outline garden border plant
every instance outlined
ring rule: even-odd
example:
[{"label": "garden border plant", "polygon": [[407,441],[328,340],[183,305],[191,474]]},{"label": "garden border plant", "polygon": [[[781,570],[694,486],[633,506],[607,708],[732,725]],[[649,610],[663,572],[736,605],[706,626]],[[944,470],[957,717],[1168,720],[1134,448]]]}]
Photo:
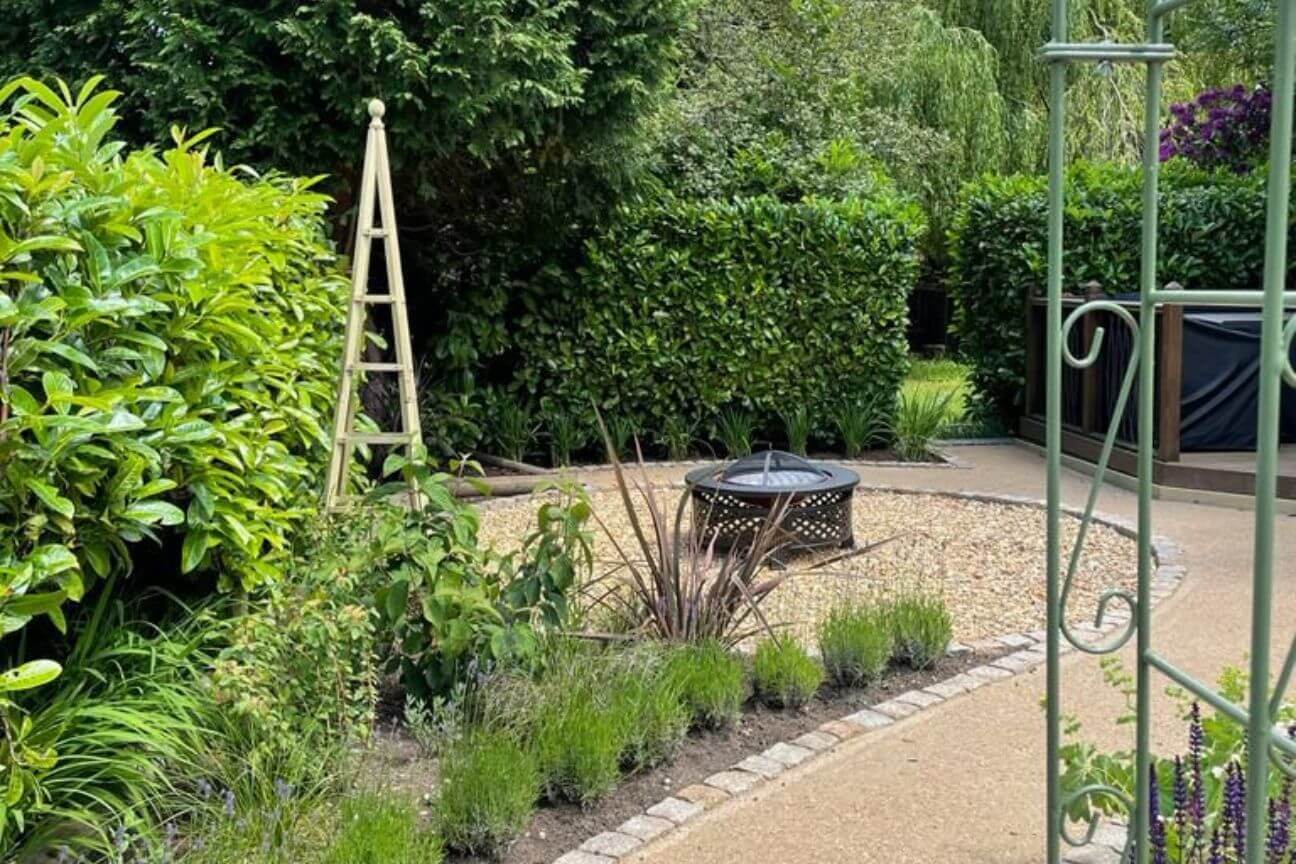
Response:
[{"label": "garden border plant", "polygon": [[[968,646],[953,644],[948,651],[956,654],[971,650],[1010,650],[1003,657],[917,691],[907,692],[818,727],[790,741],[778,743],[759,754],[760,760],[744,760],[693,785],[681,789],[616,827],[589,838],[576,849],[558,858],[554,864],[583,864],[591,854],[614,860],[630,858],[651,843],[710,809],[745,794],[861,734],[869,734],[990,683],[1033,671],[1044,663],[1043,629],[988,638]],[[1179,546],[1163,536],[1152,542],[1156,573],[1153,583],[1153,599],[1158,605],[1179,587],[1186,574]],[[921,488],[868,485],[861,488],[904,494],[941,496],[949,498],[1043,509],[1046,502],[1029,497]],[[1123,610],[1110,610],[1102,629],[1078,618],[1071,628],[1080,636],[1097,642],[1124,625]],[[1097,512],[1093,523],[1106,526],[1127,537],[1135,536],[1136,526],[1128,519]],[[502,500],[486,504],[483,509],[517,506],[517,501]],[[1064,512],[1072,518],[1082,515],[1069,507]],[[668,488],[684,489],[683,484],[668,484]]]}]

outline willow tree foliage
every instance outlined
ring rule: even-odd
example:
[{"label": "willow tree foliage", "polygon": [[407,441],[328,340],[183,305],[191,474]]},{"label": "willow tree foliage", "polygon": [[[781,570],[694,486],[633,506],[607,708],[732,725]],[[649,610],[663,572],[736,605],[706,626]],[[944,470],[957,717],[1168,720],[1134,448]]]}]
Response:
[{"label": "willow tree foliage", "polygon": [[[1047,134],[1048,68],[1037,59],[1040,46],[1050,38],[1050,0],[924,0],[947,25],[972,29],[990,44],[998,57],[997,88],[1010,109],[1003,115],[1010,154],[1007,165],[1019,171],[1043,170]],[[1185,100],[1207,87],[1264,81],[1272,63],[1274,0],[1199,0],[1171,17],[1169,38],[1185,53],[1166,69],[1167,104]],[[1144,74],[1139,66],[1073,67],[1068,94],[1068,148],[1073,158],[1134,162],[1140,153]],[[1073,41],[1143,41],[1147,0],[1072,0],[1069,7]]]},{"label": "willow tree foliage", "polygon": [[709,196],[771,191],[789,198],[810,192],[839,194],[871,185],[879,167],[896,178],[903,189],[923,201],[933,220],[932,237],[940,237],[940,222],[962,180],[1003,166],[1005,104],[997,90],[996,57],[986,40],[972,30],[947,27],[927,9],[878,0],[712,0],[702,6],[685,42],[685,58],[679,94],[660,124],[661,173],[668,185],[687,194]]}]

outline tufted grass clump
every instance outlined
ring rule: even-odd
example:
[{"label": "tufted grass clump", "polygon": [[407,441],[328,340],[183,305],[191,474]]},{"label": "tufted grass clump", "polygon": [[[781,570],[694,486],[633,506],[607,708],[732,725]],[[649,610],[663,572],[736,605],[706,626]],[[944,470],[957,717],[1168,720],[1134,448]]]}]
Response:
[{"label": "tufted grass clump", "polygon": [[780,414],[790,452],[803,457],[807,455],[809,439],[813,423],[809,409],[803,403],[791,407]]},{"label": "tufted grass clump", "polygon": [[943,390],[907,390],[901,393],[897,403],[893,427],[895,451],[903,461],[922,461],[929,458],[931,442],[942,435],[957,418],[954,413],[955,399],[959,395],[955,389]]},{"label": "tufted grass clump", "polygon": [[645,659],[634,657],[624,662],[626,667],[619,670],[609,689],[612,709],[623,725],[622,766],[632,771],[650,768],[663,763],[673,756],[686,736],[692,720],[691,708],[683,701],[680,684],[669,676],[660,656]]},{"label": "tufted grass clump", "polygon": [[820,624],[818,630],[818,642],[826,673],[836,686],[853,687],[864,686],[878,680],[885,671],[893,655],[895,643],[894,627],[887,609],[876,604],[847,603],[835,606]]},{"label": "tufted grass clump", "polygon": [[953,635],[952,618],[943,599],[934,595],[921,593],[911,593],[903,595],[891,603],[888,613],[891,620],[895,643],[893,657],[898,662],[904,663],[915,669],[927,669],[946,654]]},{"label": "tufted grass clump", "polygon": [[434,810],[436,827],[448,849],[472,855],[495,856],[502,852],[514,838],[524,830],[533,812],[541,783],[536,757],[509,732],[479,730],[458,741],[448,749],[441,763],[441,786]]},{"label": "tufted grass clump", "polygon": [[554,687],[545,688],[544,703],[535,707],[533,725],[529,732],[541,773],[544,793],[551,800],[565,799],[584,805],[597,800],[612,790],[620,779],[620,760],[627,741],[628,723],[612,704],[608,696],[590,682],[565,690]]},{"label": "tufted grass clump", "polygon": [[443,859],[441,839],[421,825],[417,809],[411,801],[374,793],[364,793],[342,801],[338,834],[320,864],[437,864]]},{"label": "tufted grass clump", "polygon": [[889,432],[889,419],[887,415],[890,406],[878,396],[870,398],[851,400],[840,405],[832,412],[832,419],[842,443],[847,458],[857,458],[867,449],[884,440]]},{"label": "tufted grass clump", "polygon": [[815,695],[824,681],[825,673],[821,664],[811,657],[799,643],[789,638],[771,638],[759,643],[753,661],[753,681],[757,695],[765,702],[773,707],[798,708],[808,703]]},{"label": "tufted grass clump", "polygon": [[753,440],[758,420],[753,413],[741,407],[730,407],[721,411],[716,420],[716,433],[730,458],[740,458],[751,454],[753,447]]},{"label": "tufted grass clump", "polygon": [[743,704],[748,696],[747,676],[743,663],[716,640],[706,640],[698,643],[673,648],[666,662],[666,675],[676,688],[695,725],[710,728],[721,728],[733,722],[740,716]]}]

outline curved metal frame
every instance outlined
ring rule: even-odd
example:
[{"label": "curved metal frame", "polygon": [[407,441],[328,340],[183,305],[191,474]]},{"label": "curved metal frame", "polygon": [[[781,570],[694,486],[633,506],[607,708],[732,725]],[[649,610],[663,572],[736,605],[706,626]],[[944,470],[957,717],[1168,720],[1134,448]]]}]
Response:
[{"label": "curved metal frame", "polygon": [[[1052,0],[1052,40],[1040,53],[1050,67],[1047,413],[1048,508],[1047,737],[1047,851],[1049,864],[1060,864],[1062,842],[1081,847],[1094,839],[1095,822],[1080,837],[1072,833],[1063,816],[1069,805],[1084,798],[1109,797],[1131,812],[1129,841],[1136,864],[1150,861],[1148,800],[1151,777],[1150,722],[1153,671],[1161,673],[1248,730],[1249,741],[1267,741],[1269,745],[1248,748],[1248,777],[1266,777],[1271,767],[1296,777],[1296,742],[1276,724],[1277,711],[1296,672],[1296,639],[1286,655],[1272,695],[1266,691],[1271,671],[1272,608],[1279,403],[1283,379],[1296,388],[1296,371],[1288,360],[1296,332],[1296,318],[1283,327],[1284,307],[1296,305],[1296,292],[1285,292],[1294,99],[1296,90],[1296,0],[1278,0],[1263,291],[1180,292],[1157,284],[1159,134],[1163,67],[1175,57],[1175,48],[1164,41],[1166,17],[1193,0],[1149,0],[1146,44],[1068,43],[1068,0]],[[1155,386],[1155,310],[1159,304],[1190,304],[1255,306],[1263,310],[1255,504],[1255,533],[1249,699],[1246,705],[1236,705],[1153,650],[1151,629],[1152,523]],[[1137,319],[1124,308],[1104,300],[1086,302],[1063,321],[1064,244],[1063,227],[1067,69],[1071,63],[1125,62],[1145,64],[1147,75],[1143,161],[1140,314]],[[1062,639],[1087,654],[1110,654],[1137,638],[1135,749],[1135,798],[1107,786],[1088,786],[1063,798],[1060,786],[1061,705],[1059,659]],[[1082,642],[1068,626],[1065,613],[1073,579],[1121,420],[1136,379],[1138,383],[1138,591],[1109,590],[1101,596],[1094,621],[1101,625],[1110,602],[1121,601],[1131,612],[1127,625],[1100,645]],[[1078,536],[1065,572],[1062,567],[1061,495],[1062,363],[1082,369],[1094,364],[1102,348],[1103,332],[1100,327],[1086,356],[1077,359],[1067,347],[1067,335],[1082,316],[1102,311],[1116,314],[1135,337],[1135,347],[1099,459]],[[1247,783],[1247,864],[1262,864],[1268,783]]]}]

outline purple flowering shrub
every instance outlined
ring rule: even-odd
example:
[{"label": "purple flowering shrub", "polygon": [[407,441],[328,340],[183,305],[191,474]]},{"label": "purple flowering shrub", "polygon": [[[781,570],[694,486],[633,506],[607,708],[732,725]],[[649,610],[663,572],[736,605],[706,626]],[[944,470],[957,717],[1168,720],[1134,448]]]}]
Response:
[{"label": "purple flowering shrub", "polygon": [[1204,91],[1191,102],[1171,105],[1169,124],[1160,131],[1160,158],[1162,162],[1178,157],[1208,169],[1224,168],[1245,174],[1264,162],[1268,154],[1272,93],[1265,85],[1250,88],[1239,84],[1228,88],[1215,88]]},{"label": "purple flowering shrub", "polygon": [[[1187,752],[1170,758],[1153,758],[1154,778],[1148,802],[1151,819],[1149,838],[1154,864],[1238,864],[1246,859],[1246,737],[1244,728],[1220,714],[1203,714],[1200,704],[1181,698],[1187,728]],[[1063,749],[1063,792],[1096,783],[1111,786],[1134,798],[1134,758],[1132,752],[1106,753],[1073,739],[1079,727],[1072,721],[1066,730],[1070,739]],[[1270,797],[1265,858],[1268,864],[1296,864],[1296,846],[1293,842],[1293,808],[1296,803],[1296,786],[1275,769],[1268,778]],[[1099,814],[1124,823],[1130,817],[1113,797],[1096,796],[1072,803],[1066,817],[1079,822]],[[1245,700],[1247,681],[1244,672],[1226,668],[1219,681],[1220,692],[1233,702]],[[1131,696],[1130,677],[1113,662],[1106,665],[1107,681]],[[1296,740],[1296,706],[1287,705],[1279,716]]]}]

